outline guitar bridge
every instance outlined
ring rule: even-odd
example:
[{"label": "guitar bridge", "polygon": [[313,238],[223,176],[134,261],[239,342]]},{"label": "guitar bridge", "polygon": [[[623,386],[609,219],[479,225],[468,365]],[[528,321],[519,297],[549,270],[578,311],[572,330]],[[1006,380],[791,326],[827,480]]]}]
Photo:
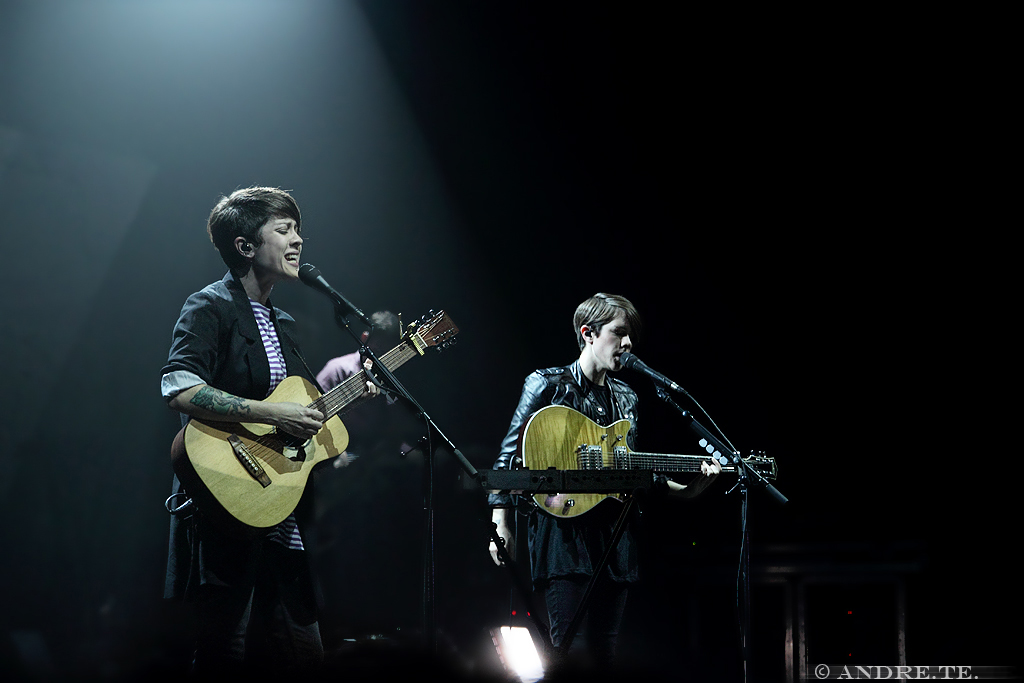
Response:
[{"label": "guitar bridge", "polygon": [[236,434],[230,434],[227,439],[239,461],[250,475],[265,488],[272,483],[265,471],[247,450],[244,444]]}]

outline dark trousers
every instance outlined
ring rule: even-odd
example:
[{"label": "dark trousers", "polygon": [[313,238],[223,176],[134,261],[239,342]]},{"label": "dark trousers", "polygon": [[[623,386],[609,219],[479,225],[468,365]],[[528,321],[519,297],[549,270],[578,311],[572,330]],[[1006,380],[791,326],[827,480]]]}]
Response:
[{"label": "dark trousers", "polygon": [[[597,583],[588,603],[586,615],[575,635],[570,652],[575,653],[569,660],[594,666],[610,665],[614,662],[616,643],[623,617],[628,593],[628,584],[604,578]],[[582,600],[589,582],[589,577],[554,578],[548,582],[544,590],[549,619],[549,628],[553,646],[560,648]]]},{"label": "dark trousers", "polygon": [[264,542],[247,580],[231,586],[206,584],[197,593],[199,623],[193,673],[202,677],[245,669],[285,671],[315,670],[323,661],[323,648],[317,618],[317,608],[309,582],[308,566],[302,551],[290,550],[276,543]]}]

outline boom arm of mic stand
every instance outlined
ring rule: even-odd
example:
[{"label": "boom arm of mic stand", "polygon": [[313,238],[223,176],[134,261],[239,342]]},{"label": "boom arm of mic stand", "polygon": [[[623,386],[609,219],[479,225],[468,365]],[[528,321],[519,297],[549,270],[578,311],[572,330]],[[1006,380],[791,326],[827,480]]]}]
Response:
[{"label": "boom arm of mic stand", "polygon": [[361,345],[362,343],[359,337],[351,328],[347,317],[349,312],[345,310],[345,308],[336,302],[334,305],[334,315],[336,324],[340,327],[344,328],[356,342],[356,343]]},{"label": "boom arm of mic stand", "polygon": [[770,483],[756,470],[747,466],[738,453],[730,451],[686,411],[682,411],[683,417],[689,421],[690,428],[715,448],[727,454],[737,468],[740,475],[756,479],[779,504],[785,504],[789,501],[779,490]]},{"label": "boom arm of mic stand", "polygon": [[691,430],[707,442],[712,448],[723,454],[736,466],[738,474],[741,478],[755,478],[779,504],[786,504],[789,500],[771,484],[756,470],[748,467],[739,454],[726,446],[709,431],[696,421],[688,411],[682,410],[680,406],[674,402],[664,389],[659,388],[657,392],[660,397],[677,409],[686,421]]},{"label": "boom arm of mic stand", "polygon": [[477,480],[480,476],[476,469],[453,443],[448,439],[422,407],[383,363],[377,357],[369,347],[364,345],[360,351],[373,361],[373,370],[379,370],[389,384],[399,395],[407,400],[428,425],[430,429],[441,437],[462,467],[473,480]]}]

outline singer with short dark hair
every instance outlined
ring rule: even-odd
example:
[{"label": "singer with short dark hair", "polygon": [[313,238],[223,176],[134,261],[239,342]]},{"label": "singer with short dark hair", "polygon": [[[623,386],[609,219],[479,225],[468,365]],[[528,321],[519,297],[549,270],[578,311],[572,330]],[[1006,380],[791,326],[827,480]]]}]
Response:
[{"label": "singer with short dark hair", "polygon": [[[625,439],[630,449],[635,449],[638,423],[637,394],[624,382],[609,375],[622,369],[622,354],[630,352],[641,322],[635,306],[623,296],[598,293],[579,304],[572,320],[581,355],[570,365],[537,370],[528,375],[494,469],[508,469],[522,466],[518,450],[522,429],[536,412],[552,404],[571,408],[599,425],[607,426],[624,419],[632,424]],[[518,509],[525,515],[528,527],[529,560],[534,589],[543,594],[547,605],[552,646],[560,648],[592,577],[609,547],[621,506],[604,500],[582,515],[559,517],[539,508],[530,496],[521,496]],[[573,645],[587,644],[581,660],[591,667],[606,667],[614,663],[615,648],[630,585],[638,580],[637,552],[631,527],[627,525],[587,606],[587,625],[583,640],[573,640]],[[516,509],[512,496],[491,493],[492,519],[507,549],[515,547],[511,519]],[[722,469],[720,463],[716,461],[702,463],[702,471],[688,486],[669,481],[666,485],[674,495],[690,498],[704,491]],[[501,564],[497,549],[492,541],[489,548],[494,562]],[[569,661],[580,662],[575,654]]]},{"label": "singer with short dark hair", "polygon": [[[162,371],[161,389],[168,406],[182,413],[182,424],[193,418],[224,422],[263,423],[304,440],[319,432],[325,417],[319,410],[296,403],[264,401],[285,377],[298,374],[317,385],[295,341],[294,319],[269,301],[272,290],[279,283],[297,280],[303,244],[299,206],[288,192],[272,187],[249,187],[221,198],[208,217],[207,232],[229,270],[222,279],[187,297],[174,328],[168,360]],[[323,659],[313,578],[308,557],[306,527],[312,512],[311,487],[307,488],[296,510],[265,535],[246,539],[223,532],[198,505],[182,505],[190,497],[175,476],[170,508],[188,511],[172,515],[165,597],[192,601],[197,607],[198,628],[193,666],[194,674],[231,673],[258,654],[262,668],[302,671],[317,667]],[[365,396],[375,396],[378,389],[368,382]],[[257,632],[262,634],[260,643],[246,643]]]}]

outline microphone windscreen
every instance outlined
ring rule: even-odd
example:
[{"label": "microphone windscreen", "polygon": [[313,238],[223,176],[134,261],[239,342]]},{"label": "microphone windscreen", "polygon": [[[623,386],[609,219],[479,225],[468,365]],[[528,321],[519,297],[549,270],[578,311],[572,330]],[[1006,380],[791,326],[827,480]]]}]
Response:
[{"label": "microphone windscreen", "polygon": [[311,285],[315,283],[321,275],[319,270],[313,265],[309,263],[303,263],[299,269],[299,276],[301,281],[307,285]]}]

